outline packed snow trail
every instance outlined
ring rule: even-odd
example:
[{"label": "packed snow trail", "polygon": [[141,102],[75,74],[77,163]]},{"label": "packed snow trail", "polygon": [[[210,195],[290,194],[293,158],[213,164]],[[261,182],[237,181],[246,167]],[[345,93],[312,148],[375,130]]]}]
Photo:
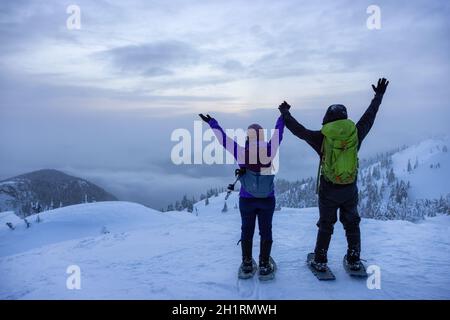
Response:
[{"label": "packed snow trail", "polygon": [[[311,273],[305,264],[306,254],[313,249],[316,233],[317,208],[299,209],[283,209],[275,213],[273,228],[274,238],[273,255],[278,265],[276,280],[262,283],[256,278],[249,280],[237,280],[237,271],[240,261],[240,247],[235,245],[240,235],[240,217],[235,205],[239,200],[235,192],[228,200],[228,212],[221,214],[225,194],[210,198],[210,204],[197,203],[198,216],[184,212],[161,213],[133,203],[119,202],[108,202],[77,205],[41,213],[42,223],[37,223],[31,218],[32,226],[27,230],[22,222],[13,232],[3,224],[0,227],[0,299],[438,299],[450,299],[450,216],[437,216],[416,224],[404,221],[382,221],[363,219],[361,226],[363,243],[362,258],[367,260],[366,265],[378,265],[381,269],[381,289],[368,290],[365,280],[351,278],[342,268],[342,258],[345,253],[346,243],[341,224],[337,223],[329,254],[329,264],[336,276],[336,281],[320,283]],[[81,290],[66,289],[66,268],[71,265],[78,265],[81,270]],[[254,258],[259,254],[257,229],[255,235]]]}]

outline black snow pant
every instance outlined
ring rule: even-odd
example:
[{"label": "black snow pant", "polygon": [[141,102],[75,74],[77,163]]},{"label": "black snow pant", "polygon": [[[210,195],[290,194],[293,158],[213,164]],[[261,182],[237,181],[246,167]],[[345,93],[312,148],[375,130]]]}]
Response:
[{"label": "black snow pant", "polygon": [[357,210],[358,200],[358,191],[356,183],[348,185],[336,185],[325,180],[322,175],[320,180],[319,197],[319,209],[320,217],[317,223],[318,229],[319,227],[315,249],[316,259],[317,262],[327,262],[327,253],[329,245],[334,229],[334,225],[337,221],[337,212],[339,208],[339,219],[343,225],[346,235],[349,250],[354,250],[359,253],[361,249],[360,230],[359,224],[361,220]]},{"label": "black snow pant", "polygon": [[252,240],[254,233],[256,221],[256,217],[258,219],[259,233],[262,241],[272,241],[272,221],[275,208],[275,197],[261,198],[248,198],[240,197],[239,202],[239,207],[241,215],[242,224],[241,229],[241,241]]}]

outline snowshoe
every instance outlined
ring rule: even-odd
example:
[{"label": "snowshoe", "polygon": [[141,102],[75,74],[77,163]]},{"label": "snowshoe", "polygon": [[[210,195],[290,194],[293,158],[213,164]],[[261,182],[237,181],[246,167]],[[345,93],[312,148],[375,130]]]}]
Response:
[{"label": "snowshoe", "polygon": [[368,277],[365,266],[364,265],[359,259],[354,261],[350,261],[347,259],[347,255],[345,255],[343,261],[343,266],[345,270],[350,276],[357,277],[362,277],[364,278]]},{"label": "snowshoe", "polygon": [[317,279],[322,281],[329,280],[335,280],[335,277],[333,273],[327,265],[326,263],[318,263],[314,261],[315,254],[310,252],[307,256],[307,260],[306,262],[308,267],[311,271],[317,278]]}]

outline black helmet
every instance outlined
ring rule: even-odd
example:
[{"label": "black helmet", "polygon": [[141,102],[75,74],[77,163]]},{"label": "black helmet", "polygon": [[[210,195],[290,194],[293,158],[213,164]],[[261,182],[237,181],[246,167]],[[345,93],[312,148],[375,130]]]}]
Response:
[{"label": "black helmet", "polygon": [[347,111],[345,106],[341,104],[334,104],[330,106],[329,106],[323,119],[323,121],[322,125],[324,125],[327,123],[332,122],[338,120],[346,119],[348,118]]}]

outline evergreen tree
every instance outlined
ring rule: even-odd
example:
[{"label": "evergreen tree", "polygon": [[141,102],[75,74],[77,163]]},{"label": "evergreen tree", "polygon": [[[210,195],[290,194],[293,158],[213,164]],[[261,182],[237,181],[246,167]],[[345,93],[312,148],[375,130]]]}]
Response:
[{"label": "evergreen tree", "polygon": [[183,209],[184,209],[188,207],[189,202],[186,195],[184,195],[182,199],[180,205],[182,210]]},{"label": "evergreen tree", "polygon": [[191,202],[189,202],[187,206],[187,211],[191,213],[193,212],[193,203]]},{"label": "evergreen tree", "polygon": [[393,169],[394,168],[390,168],[390,170],[387,176],[388,182],[389,185],[393,184],[395,181],[395,175]]}]

